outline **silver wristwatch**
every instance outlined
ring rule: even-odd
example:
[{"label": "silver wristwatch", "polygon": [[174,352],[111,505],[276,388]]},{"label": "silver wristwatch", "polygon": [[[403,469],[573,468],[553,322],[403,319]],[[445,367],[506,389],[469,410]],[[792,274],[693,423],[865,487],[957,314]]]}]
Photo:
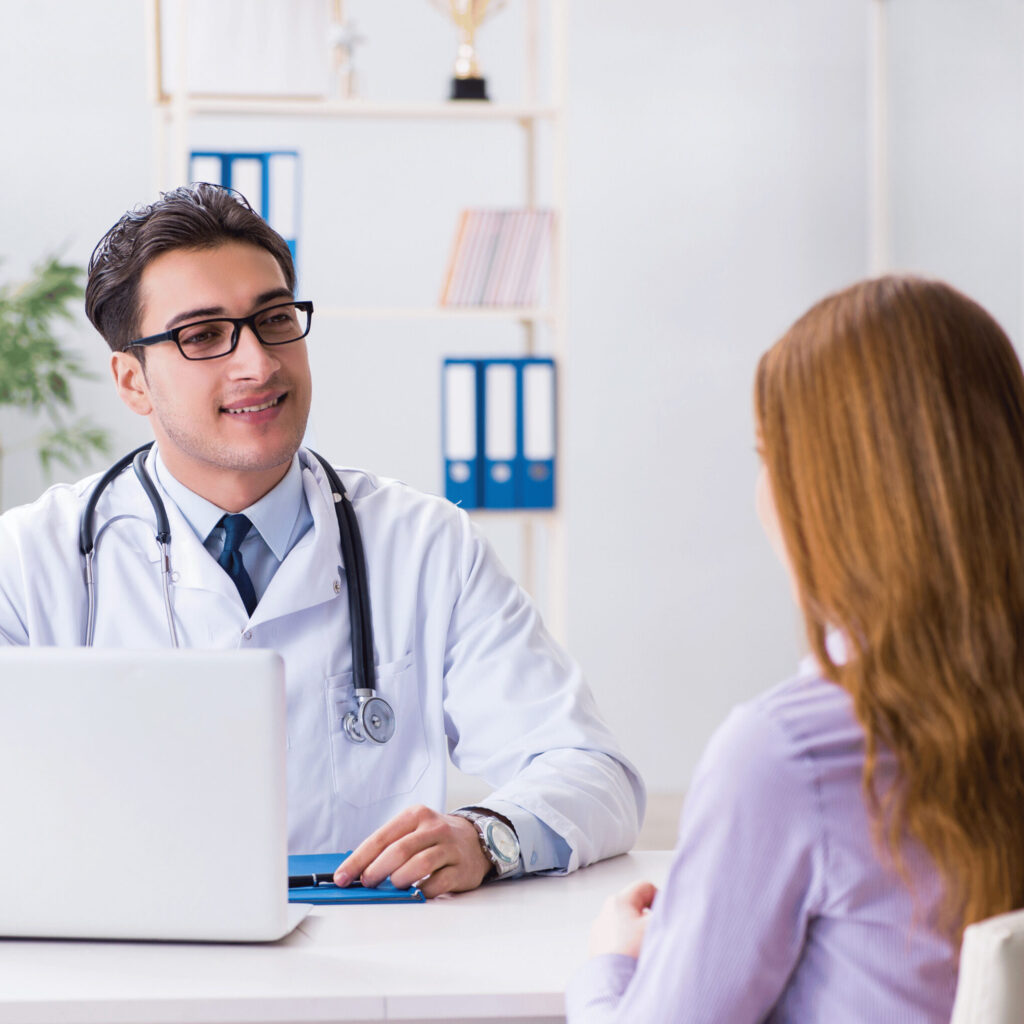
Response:
[{"label": "silver wristwatch", "polygon": [[493,866],[494,876],[500,879],[519,870],[521,863],[521,856],[518,838],[513,828],[499,817],[481,810],[462,808],[450,813],[463,817],[473,824],[477,831],[483,852]]}]

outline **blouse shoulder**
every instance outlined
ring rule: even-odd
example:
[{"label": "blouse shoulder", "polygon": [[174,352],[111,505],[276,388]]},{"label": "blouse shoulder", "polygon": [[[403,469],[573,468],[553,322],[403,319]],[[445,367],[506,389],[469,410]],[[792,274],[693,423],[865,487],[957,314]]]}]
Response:
[{"label": "blouse shoulder", "polygon": [[697,769],[695,783],[710,772],[720,779],[732,777],[742,792],[757,792],[778,786],[778,772],[789,771],[795,775],[815,775],[815,765],[837,746],[845,747],[859,738],[860,729],[853,715],[850,698],[841,688],[817,675],[802,673],[735,707],[712,736]]}]

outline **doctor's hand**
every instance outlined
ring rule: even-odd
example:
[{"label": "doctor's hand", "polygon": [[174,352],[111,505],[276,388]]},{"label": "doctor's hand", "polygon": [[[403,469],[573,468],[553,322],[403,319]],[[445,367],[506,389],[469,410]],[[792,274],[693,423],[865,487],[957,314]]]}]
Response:
[{"label": "doctor's hand", "polygon": [[464,818],[440,813],[422,805],[409,807],[373,833],[357,847],[335,873],[334,882],[342,887],[358,877],[364,886],[375,887],[389,876],[396,887],[405,888],[423,880],[419,887],[428,898],[449,892],[461,892],[479,887],[492,865],[484,853],[475,827]]},{"label": "doctor's hand", "polygon": [[615,953],[637,958],[650,917],[650,909],[658,890],[651,882],[637,882],[607,900],[592,927],[590,938],[589,953],[591,957],[611,953]]}]

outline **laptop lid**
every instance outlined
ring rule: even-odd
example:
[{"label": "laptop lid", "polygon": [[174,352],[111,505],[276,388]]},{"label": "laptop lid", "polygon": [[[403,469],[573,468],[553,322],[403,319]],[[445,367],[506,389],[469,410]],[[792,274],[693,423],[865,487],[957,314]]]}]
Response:
[{"label": "laptop lid", "polygon": [[249,941],[279,939],[298,922],[287,902],[287,857],[284,666],[280,656],[270,651],[136,651],[103,649],[0,648],[0,875],[0,936]]}]

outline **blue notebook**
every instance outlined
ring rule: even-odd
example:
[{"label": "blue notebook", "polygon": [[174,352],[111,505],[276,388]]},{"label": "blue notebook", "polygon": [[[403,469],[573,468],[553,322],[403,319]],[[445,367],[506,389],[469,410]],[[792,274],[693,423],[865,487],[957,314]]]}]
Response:
[{"label": "blue notebook", "polygon": [[[341,888],[330,885],[289,888],[289,902],[318,904],[415,902],[426,902],[422,891],[414,886],[404,889],[397,889],[388,878],[376,888],[366,888],[356,884]],[[330,876],[349,855],[349,851],[344,853],[324,854],[292,855],[288,857],[288,876],[316,874]]]}]

